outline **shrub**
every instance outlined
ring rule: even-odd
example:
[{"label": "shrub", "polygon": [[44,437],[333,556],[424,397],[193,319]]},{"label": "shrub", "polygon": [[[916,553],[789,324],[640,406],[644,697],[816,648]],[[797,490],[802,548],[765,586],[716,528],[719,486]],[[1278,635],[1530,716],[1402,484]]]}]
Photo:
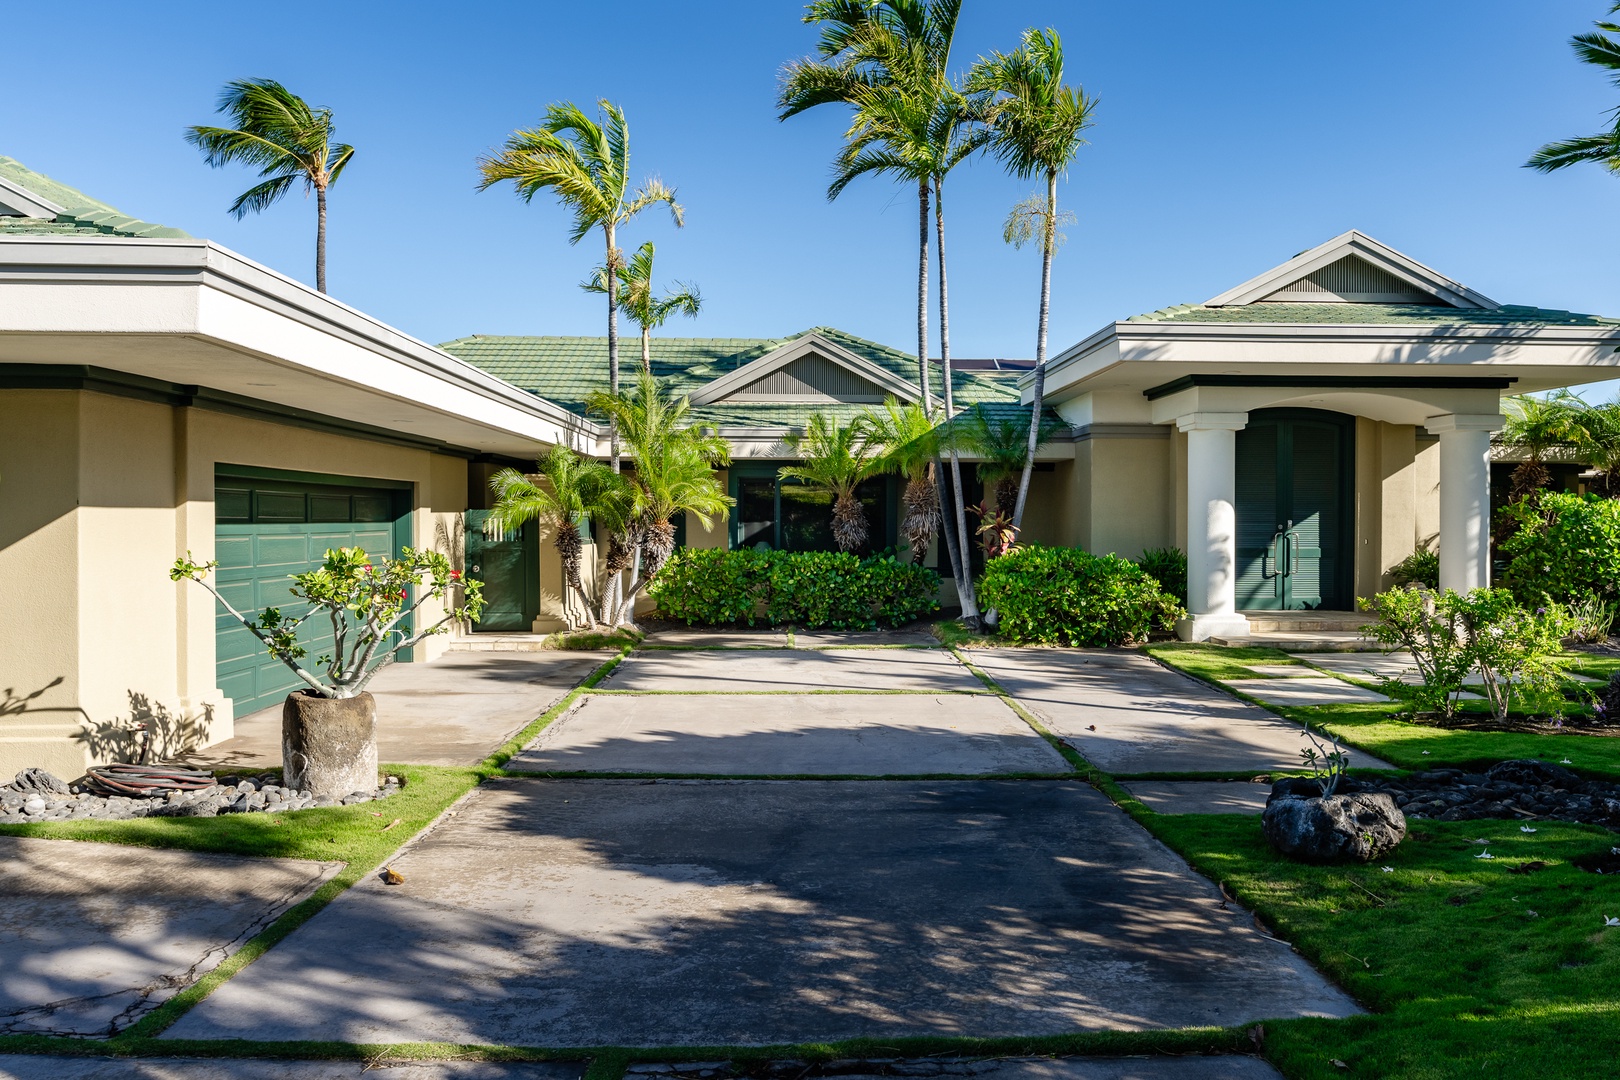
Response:
[{"label": "shrub", "polygon": [[1182,607],[1139,565],[1115,555],[1096,556],[1075,548],[1027,546],[989,561],[978,588],[982,605],[999,610],[999,631],[1015,642],[1090,647],[1111,646],[1144,639],[1152,629],[1167,627],[1184,612]]},{"label": "shrub", "polygon": [[1543,492],[1536,502],[1522,499],[1502,509],[1505,536],[1499,550],[1508,561],[1500,582],[1524,604],[1541,607],[1548,600],[1561,604],[1580,605],[1593,595],[1608,605],[1620,600],[1620,501],[1591,495]]},{"label": "shrub", "polygon": [[1188,564],[1186,554],[1177,547],[1146,549],[1137,562],[1147,574],[1156,580],[1165,593],[1184,606],[1187,602],[1188,590]]},{"label": "shrub", "polygon": [[935,570],[896,560],[890,553],[862,559],[848,552],[797,552],[702,550],[685,549],[675,552],[649,589],[663,616],[694,625],[754,624],[759,621],[807,628],[863,629],[903,625],[936,610],[940,578]]},{"label": "shrub", "polygon": [[1432,590],[1439,588],[1439,554],[1431,548],[1415,551],[1389,568],[1387,572],[1391,577],[1393,585],[1398,588],[1406,588],[1412,586],[1422,586]]},{"label": "shrub", "polygon": [[1423,683],[1413,690],[1387,680],[1386,687],[1415,698],[1419,706],[1452,718],[1465,679],[1477,668],[1496,720],[1506,721],[1511,704],[1529,708],[1560,707],[1559,680],[1566,663],[1561,657],[1561,641],[1573,626],[1573,619],[1556,604],[1532,610],[1520,605],[1508,589],[1478,589],[1465,594],[1417,589],[1395,589],[1361,601],[1362,608],[1377,617],[1362,633],[1384,644],[1406,648],[1413,656]]}]

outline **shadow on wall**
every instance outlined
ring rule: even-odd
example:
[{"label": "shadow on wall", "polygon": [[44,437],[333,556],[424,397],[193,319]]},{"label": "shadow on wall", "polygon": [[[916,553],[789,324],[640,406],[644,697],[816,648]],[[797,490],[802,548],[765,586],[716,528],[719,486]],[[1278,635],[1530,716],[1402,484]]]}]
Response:
[{"label": "shadow on wall", "polygon": [[65,676],[59,676],[42,687],[30,693],[20,694],[13,688],[9,687],[0,692],[0,719],[29,713],[75,711],[82,713],[82,709],[44,708],[35,707],[30,704],[50,690],[64,683]]},{"label": "shadow on wall", "polygon": [[96,761],[145,763],[167,760],[205,746],[214,718],[214,706],[206,703],[199,712],[178,713],[142,693],[132,690],[128,692],[129,716],[95,723],[86,716],[84,728],[76,737]]}]

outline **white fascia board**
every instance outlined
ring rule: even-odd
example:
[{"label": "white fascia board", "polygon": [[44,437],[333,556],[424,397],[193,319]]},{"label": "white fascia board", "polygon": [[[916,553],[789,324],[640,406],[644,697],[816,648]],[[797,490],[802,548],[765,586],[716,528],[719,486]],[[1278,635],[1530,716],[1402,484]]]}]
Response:
[{"label": "white fascia board", "polygon": [[[1110,323],[1047,361],[1044,390],[1045,396],[1057,402],[1072,396],[1067,389],[1085,378],[1118,362],[1120,347],[1120,332],[1122,328],[1137,324]],[[1020,377],[1016,383],[1021,393],[1021,400],[1028,403],[1032,402],[1034,374],[1032,369]]]},{"label": "white fascia board", "polygon": [[1207,301],[1204,306],[1238,306],[1255,302],[1347,255],[1355,255],[1421,290],[1435,295],[1455,307],[1496,309],[1500,304],[1356,230],[1350,230],[1291,259],[1286,262]]},{"label": "white fascia board", "polygon": [[21,216],[32,218],[53,219],[63,213],[65,208],[7,179],[0,177],[0,206],[9,208]]},{"label": "white fascia board", "polygon": [[30,287],[13,303],[0,304],[0,332],[48,333],[171,334],[216,342],[230,349],[423,408],[538,441],[600,442],[601,426],[510,384],[346,305],[212,243],[190,239],[62,238],[0,238],[0,291],[15,285]]},{"label": "white fascia board", "polygon": [[692,405],[705,405],[724,400],[730,394],[765,377],[810,353],[818,353],[893,394],[901,401],[910,402],[918,398],[918,389],[875,364],[816,333],[807,333],[750,362],[700,387],[689,396]]}]

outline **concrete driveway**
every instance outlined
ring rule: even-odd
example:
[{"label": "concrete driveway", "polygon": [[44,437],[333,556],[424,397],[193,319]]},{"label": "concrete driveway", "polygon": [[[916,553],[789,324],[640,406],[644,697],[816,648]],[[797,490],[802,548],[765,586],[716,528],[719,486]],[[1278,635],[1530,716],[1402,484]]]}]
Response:
[{"label": "concrete driveway", "polygon": [[[608,653],[558,652],[452,652],[430,663],[394,664],[377,675],[369,688],[376,699],[379,757],[384,763],[460,766],[477,764],[519,730],[547,710],[600,665]],[[281,705],[237,717],[235,737],[187,756],[186,762],[213,768],[280,767],[281,761]]]},{"label": "concrete driveway", "polygon": [[1072,1031],[1239,1024],[1266,1017],[1348,1015],[1356,1007],[1284,945],[1259,935],[1248,918],[1092,788],[1074,781],[637,781],[512,779],[487,784],[393,862],[403,886],[368,879],[179,1020],[165,1038],[401,1042],[417,1040],[557,1046],[767,1044],[869,1037],[1038,1035]]}]

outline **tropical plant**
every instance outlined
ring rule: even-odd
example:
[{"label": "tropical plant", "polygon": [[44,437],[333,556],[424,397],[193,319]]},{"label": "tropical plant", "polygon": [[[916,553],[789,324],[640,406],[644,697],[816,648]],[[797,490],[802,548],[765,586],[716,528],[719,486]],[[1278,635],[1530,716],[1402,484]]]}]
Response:
[{"label": "tropical plant", "polygon": [[980,521],[977,531],[987,561],[1016,549],[1017,530],[1012,527],[1010,516],[1002,512],[999,506],[988,500],[972,508]]},{"label": "tropical plant", "polygon": [[[1544,145],[1526,162],[1526,166],[1543,172],[1551,172],[1581,163],[1594,163],[1602,166],[1612,174],[1620,170],[1620,112],[1612,112],[1615,119],[1613,126],[1596,134],[1577,137]],[[1580,61],[1603,70],[1613,85],[1620,86],[1620,41],[1606,35],[1620,33],[1620,25],[1611,22],[1601,21],[1596,23],[1597,30],[1574,36],[1569,43]],[[1610,7],[1610,14],[1620,11],[1620,2]]]},{"label": "tropical plant", "polygon": [[1613,402],[1584,407],[1576,414],[1573,455],[1597,471],[1599,475],[1593,487],[1599,493],[1613,499],[1620,499],[1620,398]]},{"label": "tropical plant", "polygon": [[[695,318],[701,309],[702,299],[696,286],[675,281],[674,291],[661,297],[654,295],[652,282],[655,245],[648,240],[623,265],[620,276],[619,310],[640,327],[642,371],[651,373],[650,344],[652,331],[661,327],[672,315],[679,314]],[[610,291],[606,267],[598,267],[581,287],[587,291],[606,295]]]},{"label": "tropical plant", "polygon": [[807,629],[825,627],[852,629],[905,625],[936,610],[940,578],[934,570],[881,555],[861,559],[849,552],[686,549],[675,553],[650,590],[662,616],[696,625],[752,624],[761,619],[773,625],[791,624]]},{"label": "tropical plant", "polygon": [[1518,395],[1504,400],[1507,423],[1501,439],[1503,445],[1518,451],[1525,456],[1513,471],[1511,493],[1514,498],[1537,495],[1550,481],[1551,475],[1545,464],[1547,457],[1572,450],[1579,439],[1582,402],[1568,391],[1559,391],[1545,397]]},{"label": "tropical plant", "polygon": [[1013,515],[1014,528],[1021,526],[1038,444],[1039,423],[1043,410],[1053,254],[1061,241],[1057,181],[1066,173],[1084,142],[1080,133],[1091,125],[1096,102],[1080,88],[1065,84],[1063,43],[1055,30],[1036,31],[1026,30],[1019,48],[1010,54],[995,52],[976,63],[966,79],[969,91],[978,95],[994,130],[990,149],[1017,178],[1044,177],[1046,190],[1014,208],[1006,223],[1005,238],[1019,247],[1039,236],[1042,264],[1036,357],[1028,444]]},{"label": "tropical plant", "polygon": [[928,544],[939,531],[941,523],[940,503],[935,478],[935,465],[939,456],[940,434],[932,416],[918,403],[901,403],[889,396],[880,409],[866,409],[861,418],[870,439],[879,449],[878,468],[904,477],[906,484],[903,495],[904,516],[901,526],[911,552],[911,562],[920,563],[926,555]]},{"label": "tropical plant", "polygon": [[1390,567],[1387,571],[1395,588],[1407,588],[1418,585],[1437,590],[1439,579],[1439,557],[1431,542],[1425,544]]},{"label": "tropical plant", "polygon": [[[1015,513],[1019,481],[1029,445],[1030,418],[1021,411],[1016,415],[991,410],[980,404],[964,412],[957,421],[963,446],[981,459],[977,472],[987,491],[993,492],[995,507],[1010,521]],[[1037,446],[1044,445],[1061,430],[1062,424],[1043,414],[1036,438]]]},{"label": "tropical plant", "polygon": [[1593,595],[1606,603],[1620,602],[1620,501],[1597,496],[1547,492],[1534,506],[1526,499],[1511,503],[1500,511],[1498,553],[1507,560],[1499,581],[1525,604],[1539,604],[1549,602],[1574,605]]},{"label": "tropical plant", "polygon": [[[447,632],[453,622],[477,622],[485,605],[481,583],[452,568],[449,558],[440,552],[403,548],[399,557],[373,563],[363,548],[328,549],[321,567],[291,576],[290,595],[309,606],[303,614],[294,616],[277,607],[267,607],[254,619],[236,609],[206,577],[218,562],[196,563],[189,552],[170,569],[171,581],[194,580],[215,596],[226,612],[265,645],[270,656],[286,665],[315,695],[341,700],[359,696],[379,670],[393,662],[401,650],[410,649],[427,637]],[[308,620],[325,616],[333,633],[332,651],[317,658],[314,672],[299,662],[309,655],[297,632]],[[442,618],[412,631],[413,616],[429,601],[444,602]],[[460,603],[448,600],[453,592],[460,592]]]},{"label": "tropical plant", "polygon": [[815,412],[811,417],[804,431],[787,436],[787,444],[801,454],[800,464],[780,468],[781,478],[796,480],[833,498],[832,535],[840,551],[853,551],[866,545],[869,530],[864,507],[856,494],[857,486],[880,469],[880,447],[869,436],[863,424],[855,423],[842,425],[825,412]]},{"label": "tropical plant", "polygon": [[216,111],[227,114],[233,127],[190,126],[184,139],[204,152],[206,163],[215,168],[234,162],[258,169],[262,181],[237,197],[228,210],[236,219],[268,209],[300,181],[307,194],[313,190],[317,201],[316,289],[326,294],[327,193],[353,158],[353,146],[333,142],[335,128],[330,108],[313,108],[274,79],[232,80],[221,92]]},{"label": "tropical plant", "polygon": [[1185,552],[1175,546],[1146,549],[1136,561],[1148,575],[1154,578],[1165,592],[1184,607],[1188,601],[1188,560]]},{"label": "tropical plant", "polygon": [[[629,165],[630,147],[628,126],[622,108],[604,99],[597,103],[603,120],[599,124],[571,102],[550,104],[539,127],[513,131],[500,152],[479,158],[480,191],[509,180],[525,203],[541,192],[550,190],[575,216],[569,243],[576,244],[595,229],[601,229],[605,245],[604,271],[608,309],[609,394],[620,391],[617,317],[620,307],[618,288],[624,257],[617,244],[617,230],[646,208],[659,203],[667,205],[677,227],[684,223],[684,211],[675,200],[675,192],[656,178],[647,180],[640,189],[630,194]],[[610,454],[613,471],[618,471],[620,458],[619,432],[610,428]]]},{"label": "tropical plant", "polygon": [[605,513],[624,515],[623,505],[632,496],[627,482],[604,464],[586,459],[566,446],[554,446],[539,457],[532,477],[512,468],[501,469],[491,477],[490,484],[496,502],[490,517],[501,529],[514,530],[531,520],[537,520],[552,531],[552,542],[561,559],[565,587],[572,590],[582,603],[585,614],[584,622],[570,618],[569,630],[596,623],[591,598],[585,591],[581,569],[583,543],[577,523],[588,515]]},{"label": "tropical plant", "polygon": [[675,516],[685,514],[697,518],[707,529],[716,515],[724,514],[733,501],[725,492],[714,467],[730,462],[730,447],[726,440],[692,420],[689,397],[662,390],[652,374],[642,371],[631,387],[616,394],[594,393],[587,399],[587,410],[606,417],[621,431],[635,467],[630,482],[635,494],[634,513],[627,519],[640,560],[636,575],[619,599],[613,622],[632,622],[636,599],[656,577],[675,546]]},{"label": "tropical plant", "polygon": [[1151,631],[1166,629],[1185,613],[1181,605],[1163,592],[1158,583],[1137,565],[1114,554],[1096,556],[1076,548],[1025,545],[987,563],[979,586],[982,598],[1001,613],[999,631],[1013,642],[1081,647],[1115,646],[1145,639]]}]

